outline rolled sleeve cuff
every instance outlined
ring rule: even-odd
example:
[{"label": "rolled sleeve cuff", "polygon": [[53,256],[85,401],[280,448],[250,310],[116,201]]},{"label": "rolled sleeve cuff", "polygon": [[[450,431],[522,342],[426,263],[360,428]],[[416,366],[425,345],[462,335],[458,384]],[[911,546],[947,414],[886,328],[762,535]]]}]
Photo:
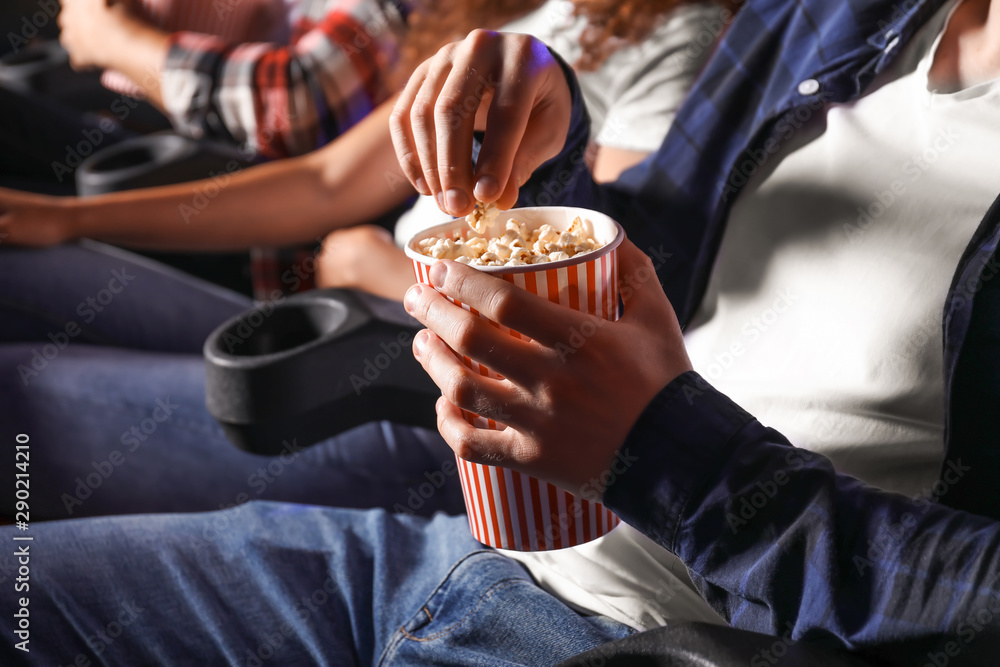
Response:
[{"label": "rolled sleeve cuff", "polygon": [[225,136],[225,132],[219,132],[218,121],[214,119],[213,98],[225,59],[231,47],[227,42],[215,36],[192,32],[181,32],[170,35],[170,47],[161,72],[161,86],[165,109],[178,131],[198,139],[210,135],[221,134]]},{"label": "rolled sleeve cuff", "polygon": [[727,397],[712,387],[697,373],[689,372],[681,375],[664,388],[645,409],[620,449],[633,463],[605,492],[604,503],[623,520],[672,551],[677,533],[691,499],[723,470],[725,461],[739,434],[754,418]]}]

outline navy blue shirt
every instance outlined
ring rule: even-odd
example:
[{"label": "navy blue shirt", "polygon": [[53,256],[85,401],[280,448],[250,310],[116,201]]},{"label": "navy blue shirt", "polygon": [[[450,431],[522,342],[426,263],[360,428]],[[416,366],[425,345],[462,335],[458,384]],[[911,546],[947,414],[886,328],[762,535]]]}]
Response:
[{"label": "navy blue shirt", "polygon": [[[811,638],[878,654],[896,664],[1000,664],[1000,522],[1000,349],[1000,291],[995,254],[1000,227],[1000,205],[995,203],[979,226],[958,267],[943,310],[946,414],[944,464],[931,499],[917,500],[875,489],[836,471],[826,458],[792,446],[780,433],[764,427],[695,373],[685,374],[666,387],[646,409],[623,446],[643,463],[628,470],[606,493],[605,502],[625,520],[682,558],[706,599],[736,627],[798,639]],[[570,137],[562,154],[538,171],[522,192],[521,205],[569,204],[599,209],[620,220],[634,242],[651,256],[683,326],[699,306],[731,207],[749,179],[818,108],[858,98],[944,0],[751,0],[739,13],[696,83],[660,150],[614,185],[596,186],[581,164],[587,118],[576,89]]]}]

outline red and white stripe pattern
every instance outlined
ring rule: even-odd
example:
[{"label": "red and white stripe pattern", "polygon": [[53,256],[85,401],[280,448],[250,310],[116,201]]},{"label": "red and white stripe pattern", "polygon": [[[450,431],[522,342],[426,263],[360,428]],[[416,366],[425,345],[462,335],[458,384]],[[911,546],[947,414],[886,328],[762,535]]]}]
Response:
[{"label": "red and white stripe pattern", "polygon": [[[509,469],[473,463],[458,458],[458,466],[472,534],[480,542],[498,548],[525,551],[551,550],[579,545],[606,534],[618,524],[618,518],[600,503],[579,498],[551,484]],[[499,274],[502,279],[552,302],[613,321],[618,318],[618,282],[617,247],[585,255],[588,261],[568,266],[539,270],[535,264],[523,272]],[[463,410],[465,418],[478,428],[503,429],[502,424]],[[429,265],[413,259],[416,281],[430,285]],[[484,376],[498,378],[502,376],[463,355],[465,365]],[[525,336],[490,321],[495,326],[519,339]],[[474,308],[451,299],[466,310],[478,314]]]},{"label": "red and white stripe pattern", "polygon": [[[283,0],[138,0],[131,9],[137,18],[168,32],[189,31],[212,35],[233,43],[267,40],[267,34],[262,32],[260,22],[254,20],[266,10],[284,12],[288,11]],[[102,75],[101,81],[104,86],[116,92],[135,97],[142,97],[142,88],[122,73],[108,69]]]}]

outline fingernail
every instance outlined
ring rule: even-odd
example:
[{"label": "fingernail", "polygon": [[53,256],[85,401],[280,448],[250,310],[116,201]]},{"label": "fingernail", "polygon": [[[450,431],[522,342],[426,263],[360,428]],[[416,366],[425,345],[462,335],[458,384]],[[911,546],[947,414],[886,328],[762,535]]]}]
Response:
[{"label": "fingernail", "polygon": [[430,194],[430,189],[428,188],[426,180],[422,177],[418,177],[414,185],[416,189],[420,194],[425,195]]},{"label": "fingernail", "polygon": [[446,263],[442,261],[437,261],[431,268],[428,274],[432,285],[438,287],[442,286],[446,279],[448,268]]},{"label": "fingernail", "polygon": [[496,178],[491,175],[484,175],[477,180],[474,190],[475,195],[479,201],[491,201],[500,195],[499,184]]},{"label": "fingernail", "polygon": [[445,198],[445,192],[440,192],[435,195],[435,199],[438,206],[440,210],[444,212],[448,212],[446,205]]},{"label": "fingernail", "polygon": [[411,313],[414,311],[416,303],[422,290],[422,285],[416,284],[409,288],[404,297],[403,303],[407,312]]},{"label": "fingernail", "polygon": [[464,192],[456,188],[452,188],[447,191],[447,199],[448,209],[453,215],[457,215],[463,210],[468,207],[469,203],[468,195]]},{"label": "fingernail", "polygon": [[429,332],[426,330],[421,330],[415,335],[412,346],[413,354],[416,359],[420,360],[422,356],[428,340]]}]

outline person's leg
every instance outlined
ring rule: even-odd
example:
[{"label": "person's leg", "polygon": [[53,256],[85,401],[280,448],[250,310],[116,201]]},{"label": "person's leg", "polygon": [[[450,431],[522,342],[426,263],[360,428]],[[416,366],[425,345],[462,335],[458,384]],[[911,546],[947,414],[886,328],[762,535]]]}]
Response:
[{"label": "person's leg", "polygon": [[[36,343],[0,345],[0,416],[1,488],[13,488],[15,437],[22,432],[31,438],[32,508],[36,517],[59,518],[126,513],[216,510],[257,498],[357,508],[381,507],[426,515],[439,510],[457,514],[465,511],[453,453],[436,432],[385,423],[370,423],[300,451],[294,433],[287,433],[287,452],[278,457],[262,457],[243,452],[230,443],[205,406],[204,363],[200,355],[154,353],[77,344],[65,349],[36,375],[24,375]],[[0,497],[0,513],[12,514],[13,494]]]},{"label": "person's leg", "polygon": [[[0,595],[0,662],[6,664],[80,664],[76,660],[107,664],[364,665],[448,664],[452,665],[549,664],[632,633],[627,627],[606,619],[582,617],[537,587],[519,564],[474,542],[463,517],[438,516],[431,520],[389,514],[253,502],[240,508],[210,514],[121,517],[32,525],[28,531],[0,528],[0,540],[15,547],[3,550],[0,563],[11,587],[23,560],[31,588],[19,595]],[[18,637],[20,609],[26,609],[25,634]],[[11,538],[31,535],[33,541],[15,542]]]},{"label": "person's leg", "polygon": [[0,341],[39,341],[40,365],[67,346],[84,343],[168,352],[200,353],[205,339],[223,321],[253,306],[249,299],[127,251],[90,241],[44,249],[0,248]]}]

